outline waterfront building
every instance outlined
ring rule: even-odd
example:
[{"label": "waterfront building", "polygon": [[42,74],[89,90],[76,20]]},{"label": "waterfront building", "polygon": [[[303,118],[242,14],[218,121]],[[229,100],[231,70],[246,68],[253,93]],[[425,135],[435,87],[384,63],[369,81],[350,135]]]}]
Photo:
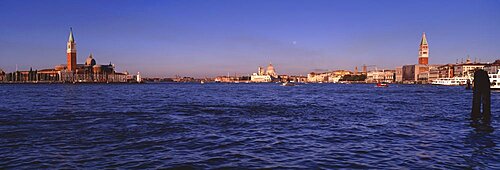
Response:
[{"label": "waterfront building", "polygon": [[346,75],[350,75],[354,73],[353,72],[346,70],[336,70],[332,72],[332,75],[335,77],[342,77]]},{"label": "waterfront building", "polygon": [[331,72],[318,73],[312,72],[307,75],[307,82],[318,83],[328,82],[328,77],[330,77],[331,73]]},{"label": "waterfront building", "polygon": [[336,71],[332,71],[319,73],[312,72],[307,75],[307,82],[318,83],[338,83],[344,76],[348,75],[352,75],[354,74],[350,71],[346,70],[334,70]]},{"label": "waterfront building", "polygon": [[128,73],[115,72],[115,65],[110,63],[106,65],[98,65],[92,54],[86,59],[84,64],[77,64],[77,54],[75,37],[74,37],[72,29],[70,29],[69,38],[68,38],[66,54],[67,63],[55,66],[53,69],[49,69],[35,70],[31,69],[28,71],[17,71],[6,75],[4,81],[13,82],[127,82]]},{"label": "waterfront building", "polygon": [[428,71],[428,66],[426,65],[416,64],[418,65],[404,65],[402,68],[402,79],[403,83],[414,83],[418,81],[418,76],[420,73]]},{"label": "waterfront building", "polygon": [[256,82],[260,83],[265,82],[269,82],[280,81],[280,75],[279,77],[272,63],[270,63],[267,68],[265,72],[264,72],[262,67],[259,66],[258,68],[258,72],[257,73],[253,73],[250,77],[250,81],[252,82]]},{"label": "waterfront building", "polygon": [[332,77],[332,72],[328,72],[318,73],[312,72],[307,75],[307,82],[318,83],[325,83],[334,81],[334,79]]},{"label": "waterfront building", "polygon": [[353,72],[346,70],[337,70],[333,71],[331,75],[328,79],[328,82],[335,83],[339,82],[343,77],[349,75],[353,75]]},{"label": "waterfront building", "polygon": [[3,81],[4,81],[6,73],[5,75],[5,73],[1,68],[0,70],[0,82]]},{"label": "waterfront building", "polygon": [[459,77],[464,77],[473,76],[474,71],[477,69],[482,69],[488,64],[472,62],[468,56],[467,59],[465,63],[463,63],[457,64],[453,66],[454,76]]},{"label": "waterfront building", "polygon": [[265,73],[262,67],[260,65],[258,68],[258,73],[256,74],[260,75],[264,75]]},{"label": "waterfront building", "polygon": [[23,82],[29,82],[48,81],[57,81],[59,77],[58,78],[57,74],[47,74],[45,70],[40,71],[31,69],[28,71],[18,71],[6,74],[4,79],[2,80],[10,82],[12,81]]},{"label": "waterfront building", "polygon": [[173,79],[172,77],[172,81],[175,82],[184,82],[182,83],[190,82],[194,82],[195,79],[192,77],[183,77],[176,75]]},{"label": "waterfront building", "polygon": [[369,71],[367,74],[367,79],[365,80],[367,83],[371,83],[386,82],[391,83],[395,81],[395,75],[396,71],[394,70],[375,70],[373,71]]},{"label": "waterfront building", "polygon": [[273,80],[273,78],[269,75],[259,75],[255,73],[251,75],[251,82],[255,82],[259,83],[266,82],[272,82]]},{"label": "waterfront building", "polygon": [[438,67],[438,71],[439,73],[438,77],[441,78],[450,78],[454,77],[454,65],[452,64],[445,64],[447,65],[442,65]]},{"label": "waterfront building", "polygon": [[418,64],[425,65],[427,65],[429,63],[428,60],[429,54],[429,50],[427,41],[425,31],[422,35],[422,38],[419,47],[419,49]]},{"label": "waterfront building", "polygon": [[496,60],[492,63],[487,65],[485,65],[483,69],[489,73],[487,74],[496,74],[497,72],[500,68],[500,60]]},{"label": "waterfront building", "polygon": [[128,72],[121,73],[115,71],[115,65],[111,63],[102,65],[98,64],[97,63],[92,53],[87,57],[84,64],[76,64],[77,56],[76,42],[71,28],[69,38],[67,44],[67,65],[61,65],[55,66],[54,70],[45,70],[49,73],[56,73],[53,71],[59,71],[60,81],[65,82],[128,82]]},{"label": "waterfront building", "polygon": [[395,82],[403,82],[403,68],[401,65],[400,67],[396,67],[395,72]]},{"label": "waterfront building", "polygon": [[293,82],[302,83],[306,83],[307,81],[307,76],[289,76],[289,77],[288,81]]},{"label": "waterfront building", "polygon": [[343,76],[332,76],[334,75],[328,77],[328,82],[331,83],[337,83],[341,80]]},{"label": "waterfront building", "polygon": [[427,65],[427,71],[424,71],[418,74],[418,81],[422,83],[429,83],[439,78],[439,67],[442,65]]},{"label": "waterfront building", "polygon": [[239,82],[249,83],[251,81],[251,77],[247,76],[219,76],[214,79],[214,82],[223,83],[241,83]]},{"label": "waterfront building", "polygon": [[287,75],[278,75],[280,83],[281,82],[286,82],[290,81],[290,77]]}]

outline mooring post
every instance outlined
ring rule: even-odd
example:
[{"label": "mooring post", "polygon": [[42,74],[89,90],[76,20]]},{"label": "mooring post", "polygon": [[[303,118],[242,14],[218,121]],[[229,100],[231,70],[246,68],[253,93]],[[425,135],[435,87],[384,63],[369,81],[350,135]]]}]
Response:
[{"label": "mooring post", "polygon": [[[482,119],[483,123],[489,123],[491,119],[491,94],[489,77],[487,72],[481,69],[475,71],[473,83],[474,83],[473,88],[473,101],[471,117],[473,121],[478,121]],[[481,104],[482,106],[482,114],[481,111]]]},{"label": "mooring post", "polygon": [[470,90],[472,85],[471,84],[470,79],[467,79],[466,84],[466,89],[469,90]]}]

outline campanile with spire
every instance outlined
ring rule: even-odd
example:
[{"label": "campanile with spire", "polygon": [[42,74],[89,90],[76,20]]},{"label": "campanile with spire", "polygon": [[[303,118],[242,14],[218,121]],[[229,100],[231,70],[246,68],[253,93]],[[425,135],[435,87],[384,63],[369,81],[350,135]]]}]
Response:
[{"label": "campanile with spire", "polygon": [[70,28],[70,32],[69,37],[67,44],[67,70],[70,71],[76,71],[77,64],[76,63],[76,44],[74,40],[73,31],[72,33],[72,28]]},{"label": "campanile with spire", "polygon": [[429,50],[427,41],[425,31],[422,35],[421,43],[420,44],[419,49],[418,64],[426,65],[428,64]]}]

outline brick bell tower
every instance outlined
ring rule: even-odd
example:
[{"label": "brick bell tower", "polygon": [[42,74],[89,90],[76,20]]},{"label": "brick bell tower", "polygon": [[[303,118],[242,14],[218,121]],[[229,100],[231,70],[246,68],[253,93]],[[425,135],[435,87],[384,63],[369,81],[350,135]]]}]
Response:
[{"label": "brick bell tower", "polygon": [[425,32],[422,35],[421,44],[420,42],[419,51],[418,64],[420,64],[427,65],[428,63],[429,50]]},{"label": "brick bell tower", "polygon": [[73,31],[72,33],[72,28],[70,28],[70,32],[69,37],[67,44],[67,70],[72,72],[76,71],[77,64],[76,63],[76,44],[74,40]]}]

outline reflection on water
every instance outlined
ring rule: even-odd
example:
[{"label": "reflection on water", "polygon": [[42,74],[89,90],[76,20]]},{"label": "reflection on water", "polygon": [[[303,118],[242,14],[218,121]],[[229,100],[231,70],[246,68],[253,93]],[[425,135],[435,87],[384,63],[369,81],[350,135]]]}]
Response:
[{"label": "reflection on water", "polygon": [[112,168],[135,169],[177,168],[188,167],[205,169],[238,167],[254,169],[260,168],[309,169],[369,168],[374,169],[464,169],[468,168],[489,169],[499,169],[500,137],[499,133],[500,93],[492,93],[492,118],[491,126],[495,131],[475,130],[470,124],[471,92],[459,87],[447,87],[412,85],[393,85],[388,88],[375,88],[371,85],[311,84],[290,87],[285,87],[274,84],[180,84],[60,85],[0,85],[0,169],[101,169]]},{"label": "reflection on water", "polygon": [[[486,125],[476,125],[473,130],[470,131],[466,138],[464,142],[465,148],[468,148],[470,150],[470,154],[464,158],[470,168],[474,168],[474,169],[478,168],[499,169],[500,167],[500,157],[498,148],[495,149],[496,145],[494,141],[495,136],[492,133],[491,126]],[[487,165],[483,163],[485,159],[490,159],[492,156],[497,162],[493,164]]]}]

